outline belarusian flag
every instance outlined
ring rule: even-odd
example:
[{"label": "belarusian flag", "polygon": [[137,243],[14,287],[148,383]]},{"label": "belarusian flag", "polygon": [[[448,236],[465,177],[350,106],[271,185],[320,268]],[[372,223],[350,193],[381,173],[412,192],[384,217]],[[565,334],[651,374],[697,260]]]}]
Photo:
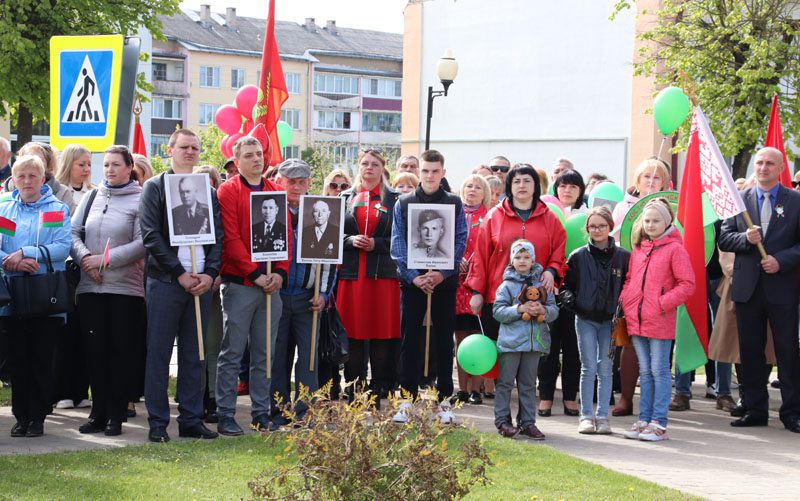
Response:
[{"label": "belarusian flag", "polygon": [[109,244],[110,246],[110,238],[108,238],[107,241],[104,252],[103,257],[103,259],[100,267],[100,271],[102,271],[107,268],[109,263],[110,257]]},{"label": "belarusian flag", "polygon": [[14,236],[16,231],[16,223],[9,219],[0,216],[0,233],[9,236]]},{"label": "belarusian flag", "polygon": [[353,206],[354,207],[368,206],[370,197],[369,195],[370,191],[361,191],[354,197]]},{"label": "belarusian flag", "polygon": [[64,211],[49,211],[41,213],[41,227],[62,227],[64,222]]},{"label": "belarusian flag", "polygon": [[782,154],[784,164],[784,168],[781,173],[780,178],[780,183],[792,190],[792,176],[786,154],[779,113],[778,98],[776,93],[773,97],[769,123],[764,145],[766,147],[773,147],[779,150]]}]

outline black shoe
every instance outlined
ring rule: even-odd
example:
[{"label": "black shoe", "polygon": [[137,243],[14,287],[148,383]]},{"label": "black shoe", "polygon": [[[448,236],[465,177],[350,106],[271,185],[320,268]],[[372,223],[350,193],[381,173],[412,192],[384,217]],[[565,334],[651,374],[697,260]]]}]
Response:
[{"label": "black shoe", "polygon": [[763,426],[767,426],[768,422],[768,416],[759,416],[754,414],[746,413],[744,416],[738,419],[731,422],[730,425],[734,427],[748,427]]},{"label": "black shoe", "polygon": [[566,407],[566,404],[564,407],[564,415],[569,416],[579,416],[580,412],[579,409],[570,409]]},{"label": "black shoe", "polygon": [[118,421],[110,421],[105,427],[104,431],[104,435],[109,436],[116,436],[121,435],[122,431],[121,429],[122,423]]},{"label": "black shoe", "polygon": [[784,421],[784,425],[786,429],[792,432],[796,433],[800,433],[800,417],[791,417]]},{"label": "black shoe", "polygon": [[746,408],[741,404],[737,404],[730,412],[731,417],[741,417],[745,416],[746,412]]},{"label": "black shoe", "polygon": [[43,435],[43,421],[33,421],[29,423],[25,436],[30,438],[31,437],[39,437]]},{"label": "black shoe", "polygon": [[77,430],[82,434],[100,433],[104,431],[106,424],[96,420],[90,419],[89,421],[81,425]]},{"label": "black shoe", "polygon": [[780,380],[778,379],[771,381],[770,386],[773,388],[778,389],[781,387]]},{"label": "black shoe", "polygon": [[25,437],[28,429],[28,423],[17,422],[12,428],[10,434],[11,437],[18,438]]},{"label": "black shoe", "polygon": [[159,427],[150,428],[148,436],[149,441],[157,443],[165,443],[170,441],[170,438],[167,432],[165,427]]},{"label": "black shoe", "polygon": [[483,398],[488,399],[494,399],[495,397],[495,393],[493,392],[484,392],[483,394]]},{"label": "black shoe", "polygon": [[480,393],[476,392],[478,391],[474,391],[469,395],[468,402],[471,404],[475,405],[479,405],[483,403],[483,399],[481,397]]},{"label": "black shoe", "polygon": [[264,433],[272,431],[275,431],[271,423],[267,414],[262,414],[253,418],[251,422],[251,429],[257,432]]},{"label": "black shoe", "polygon": [[128,418],[132,418],[137,416],[137,412],[134,404],[133,408],[129,407],[126,410],[126,417]]},{"label": "black shoe", "polygon": [[542,417],[550,417],[552,414],[552,409],[538,409],[537,412],[538,415]]},{"label": "black shoe", "polygon": [[460,390],[454,395],[449,399],[451,405],[453,405],[457,402],[461,402],[464,403],[468,402],[470,397],[470,393],[466,391]]},{"label": "black shoe", "polygon": [[218,423],[220,419],[217,412],[216,408],[208,410],[204,419],[204,422],[210,424],[214,424]]},{"label": "black shoe", "polygon": [[244,434],[243,429],[238,425],[233,417],[221,417],[217,426],[217,430],[221,435],[230,436],[239,436]]},{"label": "black shoe", "polygon": [[216,439],[220,435],[216,432],[210,430],[206,427],[200,422],[192,426],[183,429],[179,428],[179,436],[185,438],[208,439]]}]

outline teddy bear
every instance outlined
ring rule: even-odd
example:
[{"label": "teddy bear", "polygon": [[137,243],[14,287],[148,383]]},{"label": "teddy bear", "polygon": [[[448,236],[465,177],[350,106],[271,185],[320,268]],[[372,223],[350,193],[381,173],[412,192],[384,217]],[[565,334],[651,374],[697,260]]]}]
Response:
[{"label": "teddy bear", "polygon": [[[545,303],[547,299],[547,290],[543,287],[536,287],[525,285],[518,297],[519,301],[523,304],[529,301],[537,301],[541,303]],[[532,320],[532,316],[527,313],[522,313],[522,320],[527,321]],[[534,319],[539,323],[543,323],[545,320],[545,315],[541,314]]]}]

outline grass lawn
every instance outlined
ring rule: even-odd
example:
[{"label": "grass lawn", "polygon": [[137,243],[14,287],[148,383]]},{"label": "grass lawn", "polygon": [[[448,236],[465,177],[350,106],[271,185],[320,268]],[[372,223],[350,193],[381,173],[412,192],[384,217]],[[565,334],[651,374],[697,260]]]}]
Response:
[{"label": "grass lawn", "polygon": [[[248,436],[210,441],[184,442],[161,445],[153,444],[116,449],[34,455],[0,456],[0,497],[21,498],[52,498],[81,499],[92,498],[229,499],[250,498],[247,482],[262,470],[270,468],[283,453],[285,442],[281,439],[271,446],[260,436]],[[695,499],[682,493],[593,465],[541,445],[509,440],[493,435],[485,435],[487,448],[495,453],[495,466],[488,471],[493,485],[476,489],[467,498],[484,501],[491,499],[513,500],[550,499]],[[457,431],[450,442],[452,448],[467,437],[471,431]]]}]

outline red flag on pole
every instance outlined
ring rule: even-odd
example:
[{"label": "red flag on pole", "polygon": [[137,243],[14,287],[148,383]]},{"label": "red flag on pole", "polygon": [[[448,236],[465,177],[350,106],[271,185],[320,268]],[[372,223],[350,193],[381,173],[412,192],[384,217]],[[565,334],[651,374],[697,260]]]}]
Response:
[{"label": "red flag on pole", "polygon": [[773,97],[769,123],[765,143],[765,147],[774,147],[781,151],[785,168],[781,173],[780,178],[780,183],[785,186],[791,189],[792,173],[786,155],[779,113],[778,97],[776,93]]},{"label": "red flag on pole", "polygon": [[274,165],[282,161],[282,154],[280,148],[277,130],[277,123],[280,119],[281,106],[288,98],[288,92],[284,77],[274,32],[274,0],[270,0],[268,17],[266,23],[258,96],[253,118],[256,127],[262,123],[269,137],[272,151],[270,159],[264,162],[269,165]]},{"label": "red flag on pole", "polygon": [[133,139],[132,150],[133,154],[140,154],[147,157],[146,146],[142,129],[141,125],[139,121],[139,117],[137,115],[135,122]]}]

